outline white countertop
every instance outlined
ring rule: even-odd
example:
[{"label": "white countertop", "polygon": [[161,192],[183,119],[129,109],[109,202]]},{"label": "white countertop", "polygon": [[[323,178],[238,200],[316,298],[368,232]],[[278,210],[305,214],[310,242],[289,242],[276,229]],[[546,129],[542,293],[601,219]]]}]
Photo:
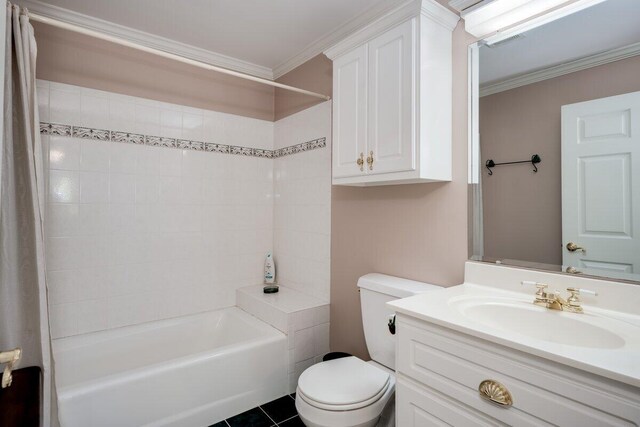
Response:
[{"label": "white countertop", "polygon": [[[486,286],[467,283],[457,286],[433,291],[387,303],[397,312],[463,333],[560,363],[564,364],[631,385],[640,388],[640,315],[609,310],[583,304],[585,313],[580,314],[552,310],[532,305],[535,289],[524,292],[517,292]],[[537,339],[523,333],[518,333],[508,328],[501,328],[497,321],[495,327],[488,326],[466,316],[458,307],[468,299],[478,301],[485,299],[507,301],[517,309],[548,311],[551,316],[576,316],[566,319],[557,319],[573,324],[572,320],[577,320],[614,333],[623,339],[607,348],[562,344],[542,339]]]}]

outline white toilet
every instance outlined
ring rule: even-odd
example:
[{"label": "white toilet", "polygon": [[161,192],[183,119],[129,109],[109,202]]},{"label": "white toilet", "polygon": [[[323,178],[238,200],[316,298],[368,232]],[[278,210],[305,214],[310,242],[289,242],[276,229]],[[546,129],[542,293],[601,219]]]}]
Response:
[{"label": "white toilet", "polygon": [[393,312],[386,306],[386,302],[440,288],[437,286],[380,274],[367,274],[359,279],[360,294],[363,324],[367,348],[373,360],[366,362],[356,357],[346,357],[319,363],[310,367],[301,374],[296,392],[296,407],[300,417],[307,427],[374,427],[380,418],[387,403],[393,398],[395,389],[395,338],[389,330],[388,321]]}]

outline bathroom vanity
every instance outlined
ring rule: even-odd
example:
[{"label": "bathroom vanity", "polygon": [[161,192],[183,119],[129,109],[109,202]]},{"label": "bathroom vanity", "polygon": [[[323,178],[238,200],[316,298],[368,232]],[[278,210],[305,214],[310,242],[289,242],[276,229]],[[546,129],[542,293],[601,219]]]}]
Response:
[{"label": "bathroom vanity", "polygon": [[[388,303],[396,310],[397,348],[397,426],[423,426],[439,425],[474,426],[504,425],[527,426],[555,425],[568,426],[628,426],[640,424],[640,317],[636,314],[640,301],[640,288],[635,285],[491,265],[485,263],[467,262],[464,284]],[[520,285],[523,280],[544,283],[564,296],[566,287],[583,288],[595,291],[599,296],[582,296],[583,313],[555,310],[534,304],[536,288]]]}]

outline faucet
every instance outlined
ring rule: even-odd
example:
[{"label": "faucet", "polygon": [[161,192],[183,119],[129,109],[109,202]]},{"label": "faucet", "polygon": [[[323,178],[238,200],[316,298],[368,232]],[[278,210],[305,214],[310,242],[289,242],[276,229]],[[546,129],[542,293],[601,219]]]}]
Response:
[{"label": "faucet", "polygon": [[553,310],[566,311],[574,313],[583,313],[584,311],[581,305],[580,294],[582,293],[597,296],[597,292],[585,289],[570,287],[566,289],[570,295],[565,299],[561,297],[558,291],[550,292],[547,290],[548,286],[547,284],[531,281],[521,281],[522,285],[534,285],[537,289],[533,303],[533,304],[548,308]]},{"label": "faucet", "polygon": [[10,386],[12,382],[12,370],[17,364],[21,357],[22,352],[20,348],[17,348],[10,351],[0,352],[0,364],[7,363],[2,373],[1,388],[6,388]]}]

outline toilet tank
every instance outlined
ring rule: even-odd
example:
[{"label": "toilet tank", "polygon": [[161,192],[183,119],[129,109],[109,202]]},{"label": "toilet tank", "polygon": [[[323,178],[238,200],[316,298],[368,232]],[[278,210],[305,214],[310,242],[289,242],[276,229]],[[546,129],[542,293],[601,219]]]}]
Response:
[{"label": "toilet tank", "polygon": [[442,288],[438,286],[382,274],[372,273],[360,277],[357,284],[360,290],[362,318],[366,344],[370,355],[373,360],[395,371],[395,336],[389,332],[388,324],[389,318],[395,313],[385,304],[390,301]]}]

